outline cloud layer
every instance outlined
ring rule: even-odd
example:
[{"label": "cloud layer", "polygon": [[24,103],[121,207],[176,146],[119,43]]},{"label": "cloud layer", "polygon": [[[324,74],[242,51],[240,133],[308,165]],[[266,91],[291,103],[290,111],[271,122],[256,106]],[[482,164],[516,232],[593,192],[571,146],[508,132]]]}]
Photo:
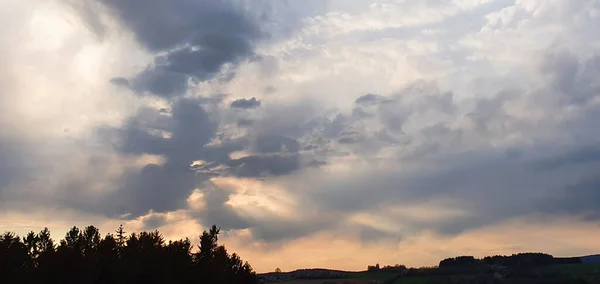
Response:
[{"label": "cloud layer", "polygon": [[[7,5],[0,5],[1,22],[14,27],[0,45],[3,62],[0,72],[0,207],[9,225],[21,216],[58,212],[67,222],[76,213],[111,224],[124,221],[138,229],[164,229],[173,236],[197,233],[176,228],[182,224],[197,226],[220,224],[232,244],[248,243],[246,254],[267,251],[274,257],[311,245],[311,241],[343,240],[348,247],[370,247],[388,250],[399,244],[405,247],[429,239],[462,240],[507,226],[535,224],[555,233],[566,225],[552,220],[572,220],[581,234],[598,225],[600,206],[598,167],[600,163],[600,136],[596,130],[600,115],[600,39],[592,30],[600,21],[600,6],[593,0],[548,1],[433,1],[418,3],[391,1],[255,1],[154,0],[152,1],[52,1],[17,5],[13,14]],[[40,43],[41,25],[50,27],[50,39]],[[367,264],[337,259],[347,269]],[[255,261],[264,265],[273,263],[256,255]],[[431,258],[447,256],[438,250]],[[592,250],[595,244],[582,244]]]}]

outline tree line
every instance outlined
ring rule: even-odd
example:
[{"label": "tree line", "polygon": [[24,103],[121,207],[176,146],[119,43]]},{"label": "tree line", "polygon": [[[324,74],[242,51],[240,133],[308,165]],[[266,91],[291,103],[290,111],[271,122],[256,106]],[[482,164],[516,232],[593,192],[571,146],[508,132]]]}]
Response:
[{"label": "tree line", "polygon": [[551,255],[543,253],[520,253],[507,256],[499,256],[501,255],[483,257],[483,259],[478,259],[472,256],[461,256],[452,258],[448,258],[440,261],[439,266],[440,268],[459,267],[464,267],[482,265],[492,265],[510,267],[520,266],[521,267],[531,267],[558,264],[568,264],[579,263],[581,262],[580,258],[556,258]]},{"label": "tree line", "polygon": [[388,265],[381,267],[380,267],[378,263],[374,266],[369,265],[366,270],[369,272],[375,272],[394,273],[399,273],[404,271],[407,269],[405,265],[395,264],[394,266]]},{"label": "tree line", "polygon": [[198,250],[194,251],[193,246],[189,239],[166,241],[159,231],[126,234],[121,225],[115,234],[108,234],[102,237],[98,229],[92,225],[81,230],[76,227],[71,228],[57,244],[51,237],[48,227],[38,233],[31,232],[22,238],[10,232],[0,235],[0,283],[66,283],[206,283],[258,283],[257,276],[248,262],[243,262],[237,254],[229,254],[225,247],[217,243],[220,229],[214,226],[200,235]]}]

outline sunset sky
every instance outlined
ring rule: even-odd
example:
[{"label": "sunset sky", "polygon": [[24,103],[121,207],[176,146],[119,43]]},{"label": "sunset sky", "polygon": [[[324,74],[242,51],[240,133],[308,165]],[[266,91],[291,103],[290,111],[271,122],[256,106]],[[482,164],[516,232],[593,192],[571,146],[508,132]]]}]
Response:
[{"label": "sunset sky", "polygon": [[202,230],[215,223],[223,229],[222,242],[260,272],[320,267],[359,271],[374,263],[429,267],[444,258],[460,255],[482,256],[532,251],[564,256],[600,254],[600,0],[64,0],[0,0],[0,231],[28,232],[48,226],[57,240],[72,226],[96,225],[106,234],[123,224],[127,232],[158,229],[169,239],[189,238],[195,242]]}]

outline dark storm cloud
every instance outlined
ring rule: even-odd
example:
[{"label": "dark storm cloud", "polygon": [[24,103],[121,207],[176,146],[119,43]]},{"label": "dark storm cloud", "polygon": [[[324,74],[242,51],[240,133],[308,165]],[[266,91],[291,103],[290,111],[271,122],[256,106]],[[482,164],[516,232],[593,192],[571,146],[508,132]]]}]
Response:
[{"label": "dark storm cloud", "polygon": [[[224,38],[213,38],[219,40],[238,37],[250,39],[260,34],[256,24],[245,15],[242,8],[234,6],[233,1],[185,0],[164,1],[160,0],[98,0],[103,4],[119,19],[124,26],[133,31],[137,39],[151,51],[161,51],[173,49],[185,44],[197,45],[202,48],[212,35],[224,35]],[[208,49],[216,47],[209,44]]]},{"label": "dark storm cloud", "polygon": [[[235,65],[252,56],[254,42],[263,37],[257,19],[240,6],[241,2],[235,4],[231,1],[191,0],[175,0],[171,1],[155,0],[99,0],[108,10],[110,15],[116,17],[123,26],[132,31],[139,42],[150,51],[164,53],[156,57],[153,64],[131,80],[133,89],[143,93],[147,92],[160,96],[170,98],[181,95],[187,90],[188,80],[206,81],[217,76],[227,64]],[[85,12],[83,16],[89,21],[96,18],[89,18]]]},{"label": "dark storm cloud", "polygon": [[203,99],[189,99],[181,98],[174,102],[169,115],[155,109],[143,108],[134,116],[128,119],[126,125],[121,129],[115,129],[112,135],[121,150],[126,153],[139,154],[150,154],[163,155],[171,160],[177,160],[183,163],[190,163],[202,156],[204,145],[214,138],[219,124],[211,118],[203,106],[207,101]]},{"label": "dark storm cloud", "polygon": [[[131,85],[134,90],[140,93],[149,92],[167,98],[173,98],[184,94],[188,87],[189,77],[185,74],[172,72],[163,66],[156,66],[154,67],[149,67],[144,71],[139,74],[133,79],[131,80],[132,84]],[[116,78],[110,79],[115,80]]]},{"label": "dark storm cloud", "polygon": [[196,176],[188,165],[167,162],[165,165],[159,165],[149,164],[139,171],[128,172],[124,177],[119,191],[112,195],[107,202],[109,208],[108,215],[117,216],[124,214],[129,214],[132,219],[146,214],[150,211],[161,213],[177,210],[186,206],[185,201],[193,191],[198,184],[202,181],[201,177]]},{"label": "dark storm cloud", "polygon": [[[111,131],[103,128],[102,132],[107,138],[113,140],[123,153],[138,154],[153,154],[162,155],[167,153],[168,141],[162,136],[162,132],[170,130],[172,121],[166,116],[158,110],[147,108],[141,108],[135,116],[129,118],[126,123],[124,128]],[[152,133],[153,129],[158,132]]]},{"label": "dark storm cloud", "polygon": [[241,177],[248,177],[257,178],[272,175],[277,176],[289,174],[300,169],[301,167],[301,161],[299,153],[292,155],[264,155],[243,157],[243,158],[232,160],[228,162],[228,166],[232,167],[231,172],[235,175]]},{"label": "dark storm cloud", "polygon": [[[118,189],[108,196],[103,211],[110,215],[130,214],[130,217],[137,217],[152,211],[160,213],[180,209],[186,206],[185,201],[197,186],[209,177],[198,174],[191,168],[193,161],[202,159],[206,156],[212,156],[217,159],[220,149],[216,149],[207,155],[205,147],[216,135],[218,123],[213,120],[205,109],[206,100],[180,98],[173,103],[168,114],[155,109],[143,108],[134,116],[130,118],[122,129],[104,129],[99,132],[106,139],[111,139],[118,150],[124,153],[160,155],[166,159],[165,163],[160,165],[148,164],[140,170],[129,170],[123,177]],[[229,153],[222,153],[221,156],[225,156]]]},{"label": "dark storm cloud", "polygon": [[294,139],[289,137],[274,135],[260,135],[256,140],[253,147],[256,152],[263,153],[291,152],[298,152],[300,149],[300,144]]},{"label": "dark storm cloud", "polygon": [[218,129],[218,122],[212,120],[210,116],[202,105],[193,99],[179,99],[172,107],[172,118],[175,122],[171,132],[173,136],[169,139],[172,145],[168,157],[184,163],[190,163],[202,154],[203,146],[210,142],[214,137]]},{"label": "dark storm cloud", "polygon": [[247,109],[256,108],[260,106],[261,106],[261,102],[254,97],[250,98],[252,99],[239,99],[235,101],[232,102],[230,106],[232,108]]}]

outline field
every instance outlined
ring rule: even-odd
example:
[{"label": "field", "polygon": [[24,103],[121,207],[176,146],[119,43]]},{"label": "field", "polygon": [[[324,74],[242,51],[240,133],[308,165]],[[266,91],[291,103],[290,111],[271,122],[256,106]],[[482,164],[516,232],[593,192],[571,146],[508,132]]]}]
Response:
[{"label": "field", "polygon": [[388,273],[368,272],[356,272],[352,273],[349,273],[348,278],[350,278],[354,280],[364,279],[365,280],[369,280],[373,281],[374,280],[382,282],[392,279],[396,277],[396,273]]},{"label": "field", "polygon": [[383,273],[361,272],[348,272],[348,278],[344,279],[316,279],[294,280],[282,282],[275,282],[281,284],[370,284],[381,283],[394,277],[395,277],[395,274]]},{"label": "field", "polygon": [[[542,280],[540,279],[556,280],[561,279],[575,283],[576,280],[581,280],[588,281],[585,283],[600,283],[600,265],[596,264],[566,264],[564,265],[555,265],[536,269],[527,274],[529,275],[515,276],[503,279],[505,280],[501,283],[511,283],[515,282],[522,283],[531,277],[531,279]],[[395,284],[431,284],[444,283],[449,281],[450,279],[452,283],[469,283],[476,277],[473,275],[454,276],[450,275],[448,276],[432,276],[410,277],[402,277],[393,282]]]},{"label": "field", "polygon": [[600,280],[600,264],[567,264],[563,265],[556,265],[538,269],[538,273],[549,275],[568,276],[568,277],[581,279],[589,281],[594,281],[594,283]]},{"label": "field", "polygon": [[395,281],[394,284],[422,284],[435,283],[439,281],[439,277],[435,276],[424,276],[420,277],[409,277],[401,278]]},{"label": "field", "polygon": [[366,284],[379,283],[379,282],[371,280],[365,279],[338,279],[336,280],[296,280],[284,282],[279,282],[277,283],[284,284]]}]

